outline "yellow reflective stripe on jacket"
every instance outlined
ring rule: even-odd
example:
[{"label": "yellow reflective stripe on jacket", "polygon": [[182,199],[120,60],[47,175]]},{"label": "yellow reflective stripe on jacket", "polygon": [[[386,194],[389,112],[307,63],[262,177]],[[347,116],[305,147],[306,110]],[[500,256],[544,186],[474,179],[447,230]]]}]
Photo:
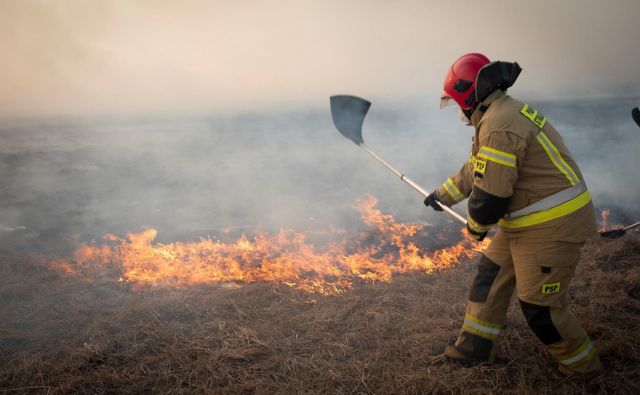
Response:
[{"label": "yellow reflective stripe on jacket", "polygon": [[550,209],[530,214],[513,219],[507,220],[502,218],[499,222],[500,226],[507,228],[519,228],[539,224],[559,218],[574,212],[583,207],[591,201],[591,199],[588,191],[586,191],[576,197]]},{"label": "yellow reflective stripe on jacket", "polygon": [[569,165],[562,157],[559,151],[542,130],[536,135],[536,138],[547,153],[549,157],[554,164],[568,179],[572,186],[578,184],[580,181],[578,177],[574,171]]},{"label": "yellow reflective stripe on jacket", "polygon": [[468,215],[467,218],[467,224],[470,228],[478,233],[486,232],[490,230],[492,226],[493,225],[484,225],[480,224],[474,220],[471,216],[472,215]]},{"label": "yellow reflective stripe on jacket", "polygon": [[513,154],[505,152],[486,146],[481,146],[476,156],[496,163],[515,168],[516,164],[516,156]]},{"label": "yellow reflective stripe on jacket", "polygon": [[501,332],[504,325],[492,323],[487,321],[483,321],[467,313],[465,316],[463,327],[462,329],[467,332],[474,334],[487,339],[494,340],[498,337]]},{"label": "yellow reflective stripe on jacket", "polygon": [[518,210],[505,214],[504,218],[508,220],[517,218],[534,213],[547,210],[557,206],[577,197],[581,194],[588,190],[584,182],[580,182],[580,183],[548,196],[536,202]]},{"label": "yellow reflective stripe on jacket", "polygon": [[563,356],[559,358],[560,363],[566,366],[573,367],[581,364],[589,360],[593,357],[595,350],[590,340],[588,338],[577,350],[570,354]]},{"label": "yellow reflective stripe on jacket", "polygon": [[448,193],[456,203],[461,201],[465,198],[464,197],[460,191],[453,182],[454,181],[450,178],[449,177],[445,183],[443,183],[443,187]]}]

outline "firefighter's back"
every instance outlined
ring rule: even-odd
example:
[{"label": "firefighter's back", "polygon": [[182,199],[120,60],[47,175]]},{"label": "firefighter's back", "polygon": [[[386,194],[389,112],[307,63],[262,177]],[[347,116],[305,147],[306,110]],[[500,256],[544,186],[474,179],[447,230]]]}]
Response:
[{"label": "firefighter's back", "polygon": [[502,131],[518,136],[525,148],[525,156],[518,165],[518,175],[509,204],[507,217],[500,222],[501,228],[510,233],[518,233],[527,232],[530,237],[541,235],[562,240],[582,242],[595,233],[596,229],[594,211],[583,176],[577,164],[560,135],[545,116],[534,108],[507,95],[495,100],[487,110],[478,126],[481,134]]}]

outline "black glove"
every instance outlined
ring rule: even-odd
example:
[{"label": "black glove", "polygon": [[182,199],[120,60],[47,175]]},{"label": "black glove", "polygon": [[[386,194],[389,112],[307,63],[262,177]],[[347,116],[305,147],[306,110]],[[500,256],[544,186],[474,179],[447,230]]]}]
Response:
[{"label": "black glove", "polygon": [[483,241],[488,232],[487,231],[478,233],[478,232],[473,230],[469,225],[468,222],[466,227],[468,232],[470,236],[478,241]]},{"label": "black glove", "polygon": [[437,190],[431,193],[425,198],[424,203],[426,206],[431,207],[435,210],[438,211],[443,211],[442,207],[438,204],[439,200],[438,199]]}]

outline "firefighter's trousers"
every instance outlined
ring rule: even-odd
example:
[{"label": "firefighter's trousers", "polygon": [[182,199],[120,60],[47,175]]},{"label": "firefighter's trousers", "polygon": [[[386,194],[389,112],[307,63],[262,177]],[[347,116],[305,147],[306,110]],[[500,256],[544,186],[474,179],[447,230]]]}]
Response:
[{"label": "firefighter's trousers", "polygon": [[471,358],[482,361],[492,361],[495,355],[496,343],[504,326],[505,316],[515,287],[522,310],[530,327],[539,339],[558,360],[562,369],[569,372],[584,373],[601,369],[601,365],[597,352],[580,324],[569,308],[568,289],[580,256],[580,250],[583,244],[544,240],[531,240],[521,237],[511,237],[500,229],[479,261],[477,274],[472,285],[462,331],[455,345],[457,350]]}]

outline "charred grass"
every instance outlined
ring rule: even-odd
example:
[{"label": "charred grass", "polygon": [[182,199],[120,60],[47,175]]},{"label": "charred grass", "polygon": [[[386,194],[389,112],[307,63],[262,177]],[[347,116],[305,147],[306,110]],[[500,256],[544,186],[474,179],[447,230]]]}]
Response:
[{"label": "charred grass", "polygon": [[616,240],[593,240],[586,245],[571,294],[573,309],[596,345],[606,366],[606,377],[595,383],[565,379],[555,373],[555,363],[529,329],[514,299],[499,352],[503,363],[468,367],[432,360],[456,335],[461,325],[469,284],[474,274],[475,262],[462,262],[452,268],[428,275],[416,273],[396,277],[391,283],[359,284],[339,297],[315,295],[277,284],[222,285],[177,289],[154,287],[134,291],[126,284],[109,281],[89,284],[50,272],[44,259],[0,251],[0,393],[445,393],[511,393],[515,394],[574,393],[640,393],[640,238],[635,233]]}]

